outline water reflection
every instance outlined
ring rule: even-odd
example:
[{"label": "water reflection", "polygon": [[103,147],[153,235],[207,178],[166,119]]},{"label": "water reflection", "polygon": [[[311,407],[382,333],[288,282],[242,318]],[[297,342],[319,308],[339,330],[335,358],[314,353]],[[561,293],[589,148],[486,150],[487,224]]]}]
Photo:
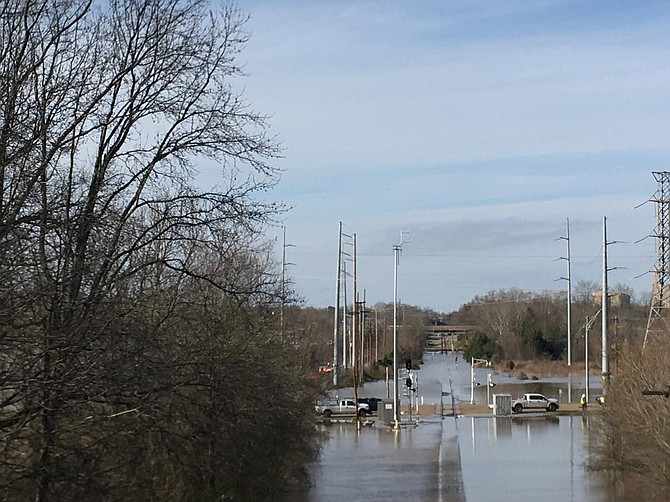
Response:
[{"label": "water reflection", "polygon": [[[483,418],[424,418],[417,428],[395,431],[380,427],[365,427],[358,431],[351,425],[334,424],[330,427],[318,461],[310,467],[312,487],[306,501],[348,500],[424,500],[474,502],[536,497],[549,502],[581,501],[610,502],[624,500],[612,479],[588,471],[589,443],[598,427],[587,417],[520,415],[515,417]],[[429,357],[420,371],[421,375],[419,393],[427,403],[439,403],[446,391],[450,392],[444,402],[450,407],[451,400],[470,401],[470,366],[461,360],[457,365],[453,354],[443,355],[436,354]],[[495,392],[519,395],[525,392],[539,392],[551,397],[576,398],[582,393],[583,380],[549,379],[538,381],[522,381],[500,374],[494,376]],[[371,396],[385,396],[384,382],[367,383],[361,393]],[[476,402],[485,403],[487,387],[481,386],[475,392]],[[487,370],[477,368],[477,381],[487,382]],[[340,389],[340,395],[346,395],[347,389]]]},{"label": "water reflection", "polygon": [[398,431],[381,427],[364,427],[359,431],[351,424],[335,424],[328,428],[329,437],[324,443],[318,462],[310,467],[312,488],[304,500],[315,501],[366,500],[438,500],[440,474],[439,470],[442,439],[442,425],[439,418],[415,428],[409,428]]},{"label": "water reflection", "polygon": [[[579,417],[522,417],[509,418],[475,418],[459,420],[459,430],[461,434],[461,462],[466,499],[470,502],[513,499],[515,493],[533,493],[544,501],[582,501],[607,502],[619,500],[616,491],[601,482],[598,476],[587,471],[588,453],[587,442],[588,424]],[[463,446],[463,436],[470,438],[468,447]]]},{"label": "water reflection", "polygon": [[[549,397],[558,399],[559,403],[578,402],[580,396],[585,390],[583,380],[578,383],[567,378],[549,378],[541,380],[521,380],[502,374],[493,374],[491,378],[495,385],[492,392],[499,394],[509,393],[514,397],[520,396],[525,393],[538,393]],[[475,401],[478,403],[485,403],[487,399],[487,389],[489,388],[485,385],[481,385],[475,388]],[[591,390],[591,394],[594,396],[600,393],[601,384],[600,379],[595,378],[588,384]]]}]

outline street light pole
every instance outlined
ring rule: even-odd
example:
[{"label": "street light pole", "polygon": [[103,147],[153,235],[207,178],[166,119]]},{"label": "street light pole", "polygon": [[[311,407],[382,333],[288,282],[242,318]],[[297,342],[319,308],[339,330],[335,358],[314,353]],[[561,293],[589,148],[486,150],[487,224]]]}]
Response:
[{"label": "street light pole", "polygon": [[474,369],[476,364],[484,364],[488,365],[490,361],[483,359],[471,358],[471,397],[470,404],[474,404],[474,396],[475,376]]},{"label": "street light pole", "polygon": [[407,233],[401,230],[400,235],[401,239],[399,244],[393,246],[394,256],[394,279],[393,310],[393,369],[394,391],[394,414],[395,428],[398,428],[400,420],[399,385],[398,384],[398,344],[397,321],[398,275],[399,256],[402,249],[403,239],[404,234]]},{"label": "street light pole", "polygon": [[393,366],[394,404],[394,417],[395,425],[396,429],[400,420],[399,392],[398,385],[398,350],[397,327],[397,292],[398,288],[397,281],[397,273],[399,258],[399,254],[401,250],[401,245],[393,245],[394,257],[394,275],[393,314]]},{"label": "street light pole", "polygon": [[475,381],[474,366],[474,357],[471,361],[471,376],[470,380],[471,386],[471,395],[470,404],[474,404],[474,385]]},{"label": "street light pole", "polygon": [[490,388],[492,384],[491,379],[491,373],[488,373],[487,378],[487,406],[491,407],[490,400]]}]

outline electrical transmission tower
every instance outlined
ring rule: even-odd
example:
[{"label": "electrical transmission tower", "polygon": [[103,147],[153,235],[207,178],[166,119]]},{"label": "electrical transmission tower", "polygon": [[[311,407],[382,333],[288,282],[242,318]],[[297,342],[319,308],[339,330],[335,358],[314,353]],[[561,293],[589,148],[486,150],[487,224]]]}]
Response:
[{"label": "electrical transmission tower", "polygon": [[643,348],[645,347],[650,336],[655,334],[668,332],[668,315],[670,311],[670,172],[652,172],[658,184],[657,192],[649,201],[656,203],[657,223],[655,233],[651,235],[657,239],[657,246],[658,256],[656,265],[653,271],[652,297],[649,317],[644,339]]}]

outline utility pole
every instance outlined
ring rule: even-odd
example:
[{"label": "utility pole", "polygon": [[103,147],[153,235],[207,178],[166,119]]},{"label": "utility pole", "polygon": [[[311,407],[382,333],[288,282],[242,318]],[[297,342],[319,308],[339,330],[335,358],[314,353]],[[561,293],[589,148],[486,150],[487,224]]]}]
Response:
[{"label": "utility pole", "polygon": [[567,289],[567,362],[569,375],[568,386],[568,402],[572,402],[572,390],[570,369],[572,360],[572,342],[571,327],[572,323],[571,318],[572,292],[571,283],[571,256],[570,233],[569,218],[566,218],[566,237],[560,237],[559,240],[566,240],[567,253],[565,257],[558,258],[566,261],[567,267],[567,276],[559,278],[567,281],[568,288]]},{"label": "utility pole", "polygon": [[401,239],[399,244],[393,246],[394,256],[394,283],[393,306],[393,371],[394,393],[394,414],[395,428],[398,428],[400,420],[400,411],[398,377],[398,344],[397,321],[398,280],[398,274],[399,256],[402,250],[403,236],[405,232],[401,231],[400,235]]},{"label": "utility pole", "polygon": [[565,240],[567,244],[567,253],[566,257],[561,257],[556,260],[565,260],[567,264],[567,277],[560,277],[560,280],[566,280],[568,284],[567,295],[567,363],[569,368],[572,362],[571,349],[572,342],[571,341],[571,306],[572,302],[571,287],[571,254],[570,241],[569,218],[566,218],[566,223],[567,233],[565,237],[558,238],[557,240]]},{"label": "utility pole", "polygon": [[365,343],[365,325],[366,291],[363,287],[363,300],[359,302],[358,315],[358,331],[360,334],[361,343],[360,347],[360,354],[361,366],[360,364],[361,372],[361,382],[363,382],[363,377],[365,374],[365,354],[366,350]]},{"label": "utility pole", "polygon": [[283,225],[282,258],[281,281],[281,292],[280,315],[280,339],[283,343],[284,335],[284,314],[285,292],[285,273],[286,251],[286,227]]},{"label": "utility pole", "polygon": [[347,335],[347,282],[346,261],[343,261],[342,265],[343,273],[343,311],[342,322],[343,326],[342,331],[342,336],[343,368],[349,368],[350,361],[349,354],[349,341]]},{"label": "utility pole", "polygon": [[[353,299],[352,328],[352,340],[353,344],[352,349],[352,355],[353,369],[352,373],[353,377],[354,399],[356,406],[358,402],[358,370],[359,372],[356,350],[356,335],[358,308],[357,301],[357,266],[356,261],[357,257],[356,246],[356,235],[354,232],[352,236],[353,248],[353,288],[352,295]],[[360,427],[360,424],[357,407],[356,410],[356,418],[355,418],[357,427]]]},{"label": "utility pole", "polygon": [[353,249],[352,254],[353,262],[352,301],[352,316],[351,329],[352,351],[353,377],[353,384],[355,396],[356,397],[358,385],[358,364],[357,349],[357,327],[358,304],[357,287],[356,240],[356,236],[355,232],[352,236],[352,241]]},{"label": "utility pole", "polygon": [[567,256],[565,259],[567,263],[567,275],[566,279],[568,283],[567,300],[567,350],[568,366],[571,366],[571,306],[572,302],[571,285],[571,256],[570,233],[569,218],[566,218],[566,237],[565,237],[567,249]]},{"label": "utility pole", "polygon": [[379,360],[378,353],[378,311],[379,310],[375,309],[375,352],[374,361],[378,361]]},{"label": "utility pole", "polygon": [[291,263],[286,263],[286,247],[296,247],[292,244],[286,244],[286,228],[287,227],[283,226],[282,260],[281,281],[281,291],[280,314],[280,339],[283,343],[284,335],[284,315],[285,293],[285,286],[286,282],[285,275],[286,265],[294,265]]},{"label": "utility pole", "polygon": [[[343,258],[342,262],[343,294],[342,337],[343,368],[347,368],[351,367],[352,358],[350,352],[350,338],[347,333],[347,277],[348,277],[346,264],[347,258]],[[342,249],[341,253],[343,257],[352,257]],[[350,240],[353,236],[341,233],[341,237],[345,237]]]},{"label": "utility pole", "polygon": [[342,246],[342,221],[339,222],[338,245],[337,263],[336,284],[336,297],[334,319],[333,348],[333,384],[337,386],[338,382],[339,365],[338,362],[338,333],[339,323],[340,301],[341,268]]},{"label": "utility pole", "polygon": [[607,216],[603,216],[603,289],[601,295],[601,302],[602,313],[601,317],[602,323],[602,352],[601,365],[603,376],[603,394],[606,394],[610,376],[609,361],[609,356],[607,348],[607,304],[609,300],[608,296],[607,281],[607,246],[612,243],[607,243]]}]

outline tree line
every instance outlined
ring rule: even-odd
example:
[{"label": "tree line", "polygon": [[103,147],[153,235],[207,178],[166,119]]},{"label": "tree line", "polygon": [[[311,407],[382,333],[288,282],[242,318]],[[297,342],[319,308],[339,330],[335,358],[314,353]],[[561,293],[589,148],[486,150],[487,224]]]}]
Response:
[{"label": "tree line", "polygon": [[[453,322],[474,326],[479,330],[473,337],[467,349],[466,357],[487,358],[499,362],[503,360],[527,360],[532,359],[567,360],[567,292],[530,292],[513,289],[492,291],[484,295],[476,297],[450,316]],[[618,357],[624,342],[628,340],[641,340],[645,332],[648,313],[648,306],[637,300],[633,292],[629,287],[619,284],[610,289],[610,326],[612,330],[610,336],[614,358]],[[572,361],[583,361],[585,352],[585,330],[586,318],[596,315],[600,308],[600,290],[598,285],[589,281],[582,281],[577,286],[572,296],[571,313]],[[595,361],[600,349],[600,324],[593,324],[589,338],[590,361]]]},{"label": "tree line", "polygon": [[[214,9],[204,0],[6,0],[0,9],[0,498],[6,500],[246,500],[272,498],[303,476],[303,465],[315,453],[314,430],[305,419],[316,394],[293,363],[298,352],[280,340],[276,310],[281,290],[263,231],[282,210],[282,205],[264,200],[280,175],[270,163],[281,151],[268,133],[266,117],[250,109],[236,82],[244,75],[237,59],[247,39],[244,16],[232,5]],[[217,185],[204,190],[194,180],[204,168],[216,173]]]},{"label": "tree line", "polygon": [[[230,4],[214,9],[204,0],[8,0],[0,4],[0,498],[4,500],[270,500],[304,480],[304,466],[319,446],[308,416],[320,387],[305,375],[331,356],[332,324],[310,309],[288,310],[286,331],[276,315],[283,291],[264,231],[284,209],[265,195],[280,179],[271,161],[282,153],[267,130],[267,117],[252,110],[236,83],[244,76],[237,59],[248,38],[244,16]],[[615,357],[620,357],[607,406],[614,411],[604,422],[603,460],[608,467],[635,472],[668,488],[667,399],[640,400],[642,389],[668,385],[667,343],[655,339],[644,354],[638,347],[646,316],[636,302],[616,308]],[[565,357],[564,297],[508,290],[476,298],[451,316],[455,321],[480,326],[482,349],[499,358]],[[415,360],[420,358],[422,326],[441,317],[432,311],[402,306],[401,351]],[[362,331],[368,368],[383,365],[391,352],[389,322],[377,320]],[[595,312],[589,293],[575,298],[574,323]],[[202,169],[217,173],[217,185],[205,190],[195,180]],[[574,350],[579,353],[580,336],[577,329]]]},{"label": "tree line", "polygon": [[[360,324],[355,331],[357,339],[356,348],[357,364],[363,366],[357,382],[385,377],[385,367],[393,367],[393,304],[380,302],[370,307],[364,307],[360,315],[354,316],[348,305],[345,314],[347,318],[347,368],[340,368],[339,386],[353,386],[352,363],[353,340],[351,338],[351,324],[355,317]],[[323,308],[307,307],[298,302],[285,310],[286,337],[300,353],[299,364],[302,370],[313,375],[333,362],[333,337],[334,307]],[[398,326],[397,330],[399,357],[403,366],[408,358],[418,364],[422,358],[425,341],[425,327],[444,316],[431,309],[407,304],[397,304]],[[338,362],[340,366],[344,362],[342,329],[338,328]],[[332,380],[331,375],[322,375],[321,381],[327,387]]]},{"label": "tree line", "polygon": [[[606,397],[601,413],[584,417],[592,422],[593,433],[588,436],[593,454],[587,467],[602,473],[606,480],[623,499],[666,500],[670,494],[670,423],[667,418],[670,414],[670,346],[667,319],[661,317],[647,336],[649,305],[647,301],[636,299],[628,286],[616,285],[610,293],[609,324],[610,383],[604,390]],[[553,359],[565,361],[567,348],[566,293],[532,293],[511,289],[491,292],[470,302],[449,316],[452,322],[475,325],[479,328],[466,350],[465,358],[480,357],[501,361],[519,359]],[[572,361],[584,361],[585,348],[584,325],[586,317],[594,316],[600,309],[599,285],[583,281],[578,286],[572,307],[573,334]],[[601,326],[595,322],[588,342],[591,373],[600,374]]]}]

